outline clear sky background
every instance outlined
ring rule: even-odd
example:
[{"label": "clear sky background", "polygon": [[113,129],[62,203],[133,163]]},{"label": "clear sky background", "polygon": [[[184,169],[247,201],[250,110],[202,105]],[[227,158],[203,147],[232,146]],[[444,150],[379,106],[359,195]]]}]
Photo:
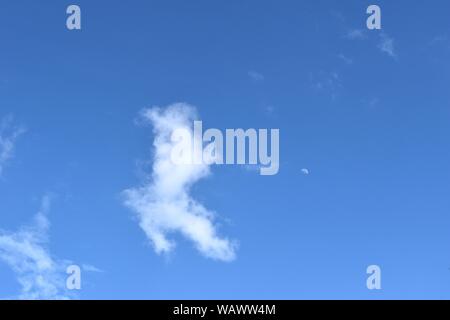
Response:
[{"label": "clear sky background", "polygon": [[[30,224],[46,198],[51,202],[47,217],[51,227],[39,229],[50,237],[41,243],[55,260],[85,265],[81,289],[74,297],[84,299],[207,299],[402,298],[450,298],[450,26],[448,1],[173,1],[75,1],[82,9],[82,31],[66,30],[66,1],[14,1],[0,2],[0,117],[3,140],[11,149],[0,163],[0,230],[9,235]],[[196,250],[192,242],[178,233],[169,235],[178,245],[169,255],[157,255],[132,213],[124,204],[122,190],[139,186],[151,171],[153,134],[151,126],[139,125],[139,110],[157,105],[162,107],[181,101],[195,106],[206,128],[280,128],[280,174],[268,177],[240,166],[213,166],[211,175],[192,186],[192,196],[216,214],[217,234],[240,243],[233,262],[211,260]],[[27,266],[23,272],[16,268],[20,253],[14,263],[0,262],[0,298],[17,297],[23,289],[17,279],[38,274]],[[366,267],[374,263],[382,268],[382,291],[369,291],[366,287]],[[382,10],[382,31],[366,30],[367,5],[378,4]]]}]

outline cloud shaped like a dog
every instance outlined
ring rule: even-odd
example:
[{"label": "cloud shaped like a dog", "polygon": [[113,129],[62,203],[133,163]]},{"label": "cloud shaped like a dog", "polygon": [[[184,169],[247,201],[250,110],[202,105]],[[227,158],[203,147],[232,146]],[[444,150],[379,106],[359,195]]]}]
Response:
[{"label": "cloud shaped like a dog", "polygon": [[167,237],[170,233],[179,232],[194,243],[196,247],[204,256],[221,261],[232,261],[235,257],[235,244],[229,240],[218,236],[214,222],[214,214],[191,196],[191,186],[210,174],[210,168],[208,164],[173,164],[171,157],[171,152],[176,142],[171,139],[172,132],[177,129],[184,129],[192,133],[192,123],[197,114],[195,107],[182,103],[177,103],[164,108],[154,107],[143,111],[142,116],[152,124],[155,134],[153,145],[154,149],[153,168],[151,180],[142,186],[124,191],[125,199],[125,205],[132,209],[137,215],[140,226],[152,243],[157,253],[167,253],[173,250],[175,246],[175,242]]}]

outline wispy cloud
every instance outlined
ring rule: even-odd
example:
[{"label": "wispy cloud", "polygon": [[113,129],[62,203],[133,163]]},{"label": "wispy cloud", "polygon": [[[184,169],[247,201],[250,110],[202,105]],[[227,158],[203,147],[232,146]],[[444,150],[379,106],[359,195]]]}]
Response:
[{"label": "wispy cloud", "polygon": [[194,165],[176,165],[171,160],[171,151],[175,143],[171,139],[172,130],[182,128],[188,130],[192,133],[192,122],[196,116],[196,108],[183,103],[177,103],[163,109],[156,107],[144,110],[142,116],[153,125],[155,137],[153,143],[154,149],[153,170],[151,180],[140,187],[126,190],[124,191],[125,205],[137,213],[140,225],[152,243],[157,253],[168,253],[174,249],[175,245],[173,240],[168,239],[168,233],[179,232],[194,242],[197,249],[205,256],[214,259],[225,261],[232,261],[235,257],[235,245],[227,239],[218,236],[214,222],[214,213],[206,208],[191,196],[191,186],[211,173],[208,164]]},{"label": "wispy cloud", "polygon": [[394,39],[386,34],[387,33],[381,33],[380,36],[380,41],[378,47],[380,50],[382,52],[394,58],[398,57],[397,56],[395,49],[394,43]]},{"label": "wispy cloud", "polygon": [[345,39],[346,38],[350,40],[363,40],[367,38],[367,36],[365,30],[361,29],[351,29],[353,30],[349,30],[345,35]]},{"label": "wispy cloud", "polygon": [[0,231],[0,259],[10,266],[16,275],[21,288],[21,292],[18,298],[27,300],[38,299],[69,299],[69,295],[65,290],[64,263],[56,260],[51,255],[48,248],[48,232],[50,224],[47,216],[50,205],[50,199],[48,196],[43,198],[41,209],[35,216],[32,225],[23,227],[18,231],[14,233]]},{"label": "wispy cloud", "polygon": [[435,36],[434,36],[429,43],[429,45],[435,45],[445,43],[449,42],[448,41],[448,37],[445,35],[441,35],[443,34]]},{"label": "wispy cloud", "polygon": [[263,81],[265,79],[264,75],[258,72],[254,71],[250,71],[249,70],[248,75],[253,81]]},{"label": "wispy cloud", "polygon": [[365,103],[366,103],[368,107],[373,108],[377,106],[380,102],[379,98],[375,97],[373,97],[371,98],[366,100]]},{"label": "wispy cloud", "polygon": [[341,53],[341,54],[338,55],[338,58],[344,62],[345,64],[349,65],[353,64],[353,59],[352,59]]},{"label": "wispy cloud", "polygon": [[[397,58],[397,54],[395,48],[395,40],[387,34],[385,32],[381,32],[379,35],[380,38],[377,46],[379,50],[383,53],[388,55],[393,58]],[[344,37],[349,40],[366,40],[368,37],[366,31],[362,29],[352,29],[347,32]]]},{"label": "wispy cloud", "polygon": [[332,71],[334,72],[320,72],[316,74],[310,74],[313,89],[317,91],[322,93],[329,94],[334,101],[337,97],[339,92],[343,86],[341,78],[338,72]]},{"label": "wispy cloud", "polygon": [[88,264],[83,264],[82,267],[83,271],[90,272],[98,273],[102,273],[104,272],[103,270],[98,268],[95,266]]},{"label": "wispy cloud", "polygon": [[13,126],[13,116],[7,116],[0,121],[0,176],[3,174],[4,167],[13,155],[14,151],[15,144],[17,139],[21,134],[25,132],[25,130],[23,127]]},{"label": "wispy cloud", "polygon": [[448,52],[449,49],[450,51],[450,38],[446,35],[443,34],[435,36],[429,41],[428,46],[429,47],[430,47],[434,50],[439,50],[442,52]]}]

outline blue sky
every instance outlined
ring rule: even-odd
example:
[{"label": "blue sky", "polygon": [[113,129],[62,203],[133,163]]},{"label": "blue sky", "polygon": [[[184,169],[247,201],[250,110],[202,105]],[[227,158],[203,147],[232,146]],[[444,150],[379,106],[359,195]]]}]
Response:
[{"label": "blue sky", "polygon": [[[65,26],[67,2],[19,1],[0,3],[0,110],[1,132],[0,169],[0,229],[5,239],[34,239],[55,262],[95,266],[82,272],[82,289],[73,296],[82,299],[313,299],[450,298],[450,147],[450,30],[448,1],[433,1],[424,5],[407,1],[205,1],[75,1],[82,9],[82,31],[68,31]],[[177,232],[169,235],[178,245],[168,254],[158,255],[141,228],[133,211],[124,204],[124,190],[141,186],[152,171],[152,147],[154,136],[151,126],[142,124],[140,110],[154,106],[164,107],[180,101],[195,106],[206,128],[280,128],[280,172],[274,176],[263,176],[239,166],[211,166],[211,174],[193,185],[190,195],[215,214],[214,224],[218,235],[238,242],[235,259],[229,263],[210,259],[197,250],[190,239]],[[17,297],[23,292],[17,267],[17,263],[0,262],[0,298]],[[372,292],[366,288],[366,268],[374,263],[382,268],[382,290]],[[377,3],[382,9],[382,31],[366,29],[367,5]],[[41,212],[40,228],[23,229]],[[61,272],[57,268],[45,275],[57,282]],[[27,264],[25,276],[34,277],[40,274]]]}]

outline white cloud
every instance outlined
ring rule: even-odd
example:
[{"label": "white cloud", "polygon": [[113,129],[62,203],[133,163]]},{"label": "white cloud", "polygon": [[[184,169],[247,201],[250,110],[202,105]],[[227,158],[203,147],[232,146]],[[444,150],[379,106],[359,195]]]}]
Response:
[{"label": "white cloud", "polygon": [[47,216],[50,204],[49,197],[44,197],[41,209],[34,218],[34,222],[31,226],[23,227],[18,231],[14,233],[0,231],[0,259],[10,266],[16,275],[21,288],[21,292],[18,298],[27,300],[40,299],[69,299],[69,295],[65,293],[64,263],[55,260],[51,255],[48,249],[48,231],[50,225]]},{"label": "white cloud", "polygon": [[352,59],[348,57],[343,54],[339,54],[338,57],[340,59],[346,64],[350,65],[353,64],[353,59]]},{"label": "white cloud", "polygon": [[380,36],[380,42],[378,46],[378,47],[381,51],[381,52],[385,53],[394,58],[398,56],[397,55],[395,51],[394,43],[394,39],[390,37],[386,34],[385,33],[381,33]]},{"label": "white cloud", "polygon": [[350,29],[344,37],[350,40],[363,40],[367,38],[365,31],[361,29],[352,29],[351,31]]},{"label": "white cloud", "polygon": [[82,267],[83,270],[87,272],[101,273],[105,272],[104,271],[92,265],[88,264],[83,264]]},{"label": "white cloud", "polygon": [[214,259],[225,261],[232,261],[235,257],[235,244],[226,239],[218,236],[213,222],[214,213],[192,198],[190,191],[193,184],[210,174],[210,168],[207,164],[195,165],[175,165],[171,160],[171,151],[174,145],[171,139],[171,133],[176,129],[183,128],[192,132],[192,122],[196,116],[195,108],[183,103],[177,103],[163,109],[156,107],[144,110],[142,116],[153,125],[155,137],[153,143],[154,149],[153,170],[151,180],[141,187],[125,190],[125,205],[137,213],[140,225],[152,243],[157,253],[168,253],[174,249],[175,243],[167,237],[169,233],[178,232],[194,242],[197,249],[205,256]]},{"label": "white cloud", "polygon": [[301,170],[302,174],[307,175],[311,174],[310,173],[310,171],[308,169],[304,168],[302,169]]},{"label": "white cloud", "polygon": [[249,70],[248,75],[252,80],[257,81],[263,81],[265,79],[264,75],[258,72],[254,71],[250,71]]},{"label": "white cloud", "polygon": [[438,35],[434,37],[433,37],[429,43],[429,45],[434,45],[438,44],[447,43],[448,41],[448,37],[445,35]]},{"label": "white cloud", "polygon": [[25,130],[21,127],[16,127],[12,125],[13,120],[11,116],[8,116],[0,121],[0,176],[1,176],[5,165],[7,162],[13,155],[15,143],[17,139]]},{"label": "white cloud", "polygon": [[[386,34],[387,33],[382,32],[381,34],[380,32],[380,40],[377,46],[379,50],[383,53],[388,55],[391,57],[395,58],[397,57],[397,53],[396,53],[394,44],[395,42],[393,38]],[[367,39],[367,36],[365,31],[361,29],[355,29],[348,31],[344,38],[346,38],[350,40],[363,40]]]}]

